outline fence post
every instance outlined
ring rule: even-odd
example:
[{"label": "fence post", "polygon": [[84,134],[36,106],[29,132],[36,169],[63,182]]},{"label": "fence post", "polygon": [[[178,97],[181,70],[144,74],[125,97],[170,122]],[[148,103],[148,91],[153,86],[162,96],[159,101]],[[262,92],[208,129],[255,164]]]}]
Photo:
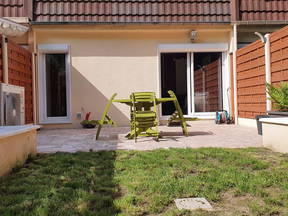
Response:
[{"label": "fence post", "polygon": [[8,84],[9,80],[8,75],[8,39],[3,33],[2,38],[2,53],[3,69],[3,82],[7,84]]},{"label": "fence post", "polygon": [[[271,60],[270,43],[270,34],[266,34],[265,37],[266,41],[265,39],[265,82],[271,84]],[[272,105],[271,100],[267,99],[269,98],[269,95],[266,91],[266,111],[271,111],[272,107]],[[266,87],[265,88],[266,90]]]}]

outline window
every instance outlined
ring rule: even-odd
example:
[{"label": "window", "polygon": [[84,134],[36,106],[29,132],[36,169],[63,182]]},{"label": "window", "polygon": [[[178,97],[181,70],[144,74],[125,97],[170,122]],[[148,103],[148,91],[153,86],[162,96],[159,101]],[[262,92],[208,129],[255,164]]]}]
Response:
[{"label": "window", "polygon": [[70,71],[69,50],[67,45],[41,45],[38,47],[39,53],[39,71],[38,69],[39,77],[39,117],[40,123],[67,123],[71,122],[70,113]]}]

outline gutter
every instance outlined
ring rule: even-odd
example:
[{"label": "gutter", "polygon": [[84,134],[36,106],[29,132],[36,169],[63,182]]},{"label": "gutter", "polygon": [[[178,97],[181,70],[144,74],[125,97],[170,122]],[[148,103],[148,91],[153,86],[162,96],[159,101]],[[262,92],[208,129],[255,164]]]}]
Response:
[{"label": "gutter", "polygon": [[3,76],[3,82],[6,84],[10,83],[9,82],[8,71],[9,73],[8,64],[8,39],[3,33],[2,38],[2,60],[3,64],[2,62]]},{"label": "gutter", "polygon": [[252,21],[232,21],[231,24],[234,25],[234,24],[241,25],[268,25],[266,24],[271,25],[288,24],[288,20],[279,20],[281,21],[277,20],[273,21],[274,20],[256,20]]},{"label": "gutter", "polygon": [[215,22],[211,21],[201,22],[99,22],[87,21],[67,22],[52,22],[54,21],[45,22],[31,21],[30,23],[33,25],[93,25],[97,24],[102,25],[152,25],[159,25],[159,24],[163,25],[164,24],[169,25],[173,25],[177,24],[180,25],[199,24],[197,25],[207,24],[212,25],[210,24],[216,25],[231,24],[230,22],[226,21]]}]

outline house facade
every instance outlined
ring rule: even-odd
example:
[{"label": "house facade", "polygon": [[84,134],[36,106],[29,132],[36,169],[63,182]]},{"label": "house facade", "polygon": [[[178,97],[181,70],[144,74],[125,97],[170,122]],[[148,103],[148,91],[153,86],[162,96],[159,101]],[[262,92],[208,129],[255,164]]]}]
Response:
[{"label": "house facade", "polygon": [[[167,97],[167,90],[173,90],[176,94],[185,115],[206,119],[213,119],[217,110],[227,110],[231,113],[239,113],[232,104],[236,102],[233,97],[233,62],[231,55],[235,57],[236,49],[258,39],[252,32],[256,31],[264,33],[271,32],[284,26],[288,17],[287,5],[286,1],[257,1],[225,0],[219,0],[200,1],[192,0],[180,1],[168,0],[128,1],[124,0],[110,1],[78,1],[40,0],[28,1],[20,0],[13,3],[8,1],[0,4],[2,9],[1,16],[29,26],[30,30],[23,36],[11,39],[20,44],[27,47],[33,54],[34,100],[34,122],[49,127],[78,127],[86,112],[92,112],[92,119],[99,119],[106,104],[113,93],[118,93],[117,98],[128,98],[131,92],[140,91],[155,91],[158,97]],[[122,104],[114,103],[109,114],[120,125],[127,125],[129,121],[129,108]],[[173,113],[173,105],[167,103],[159,107],[162,121],[166,119]]]}]

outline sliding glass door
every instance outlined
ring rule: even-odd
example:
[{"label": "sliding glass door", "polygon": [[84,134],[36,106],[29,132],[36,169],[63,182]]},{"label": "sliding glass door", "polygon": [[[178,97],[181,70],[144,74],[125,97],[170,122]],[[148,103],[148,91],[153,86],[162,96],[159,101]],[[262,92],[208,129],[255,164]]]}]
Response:
[{"label": "sliding glass door", "polygon": [[[216,111],[223,109],[222,73],[222,52],[191,52],[187,53],[183,52],[184,53],[161,53],[161,97],[168,97],[167,90],[174,90],[184,114],[189,116],[202,117],[214,117]],[[162,115],[164,116],[173,114],[174,109],[173,104],[167,103],[162,105]]]}]

